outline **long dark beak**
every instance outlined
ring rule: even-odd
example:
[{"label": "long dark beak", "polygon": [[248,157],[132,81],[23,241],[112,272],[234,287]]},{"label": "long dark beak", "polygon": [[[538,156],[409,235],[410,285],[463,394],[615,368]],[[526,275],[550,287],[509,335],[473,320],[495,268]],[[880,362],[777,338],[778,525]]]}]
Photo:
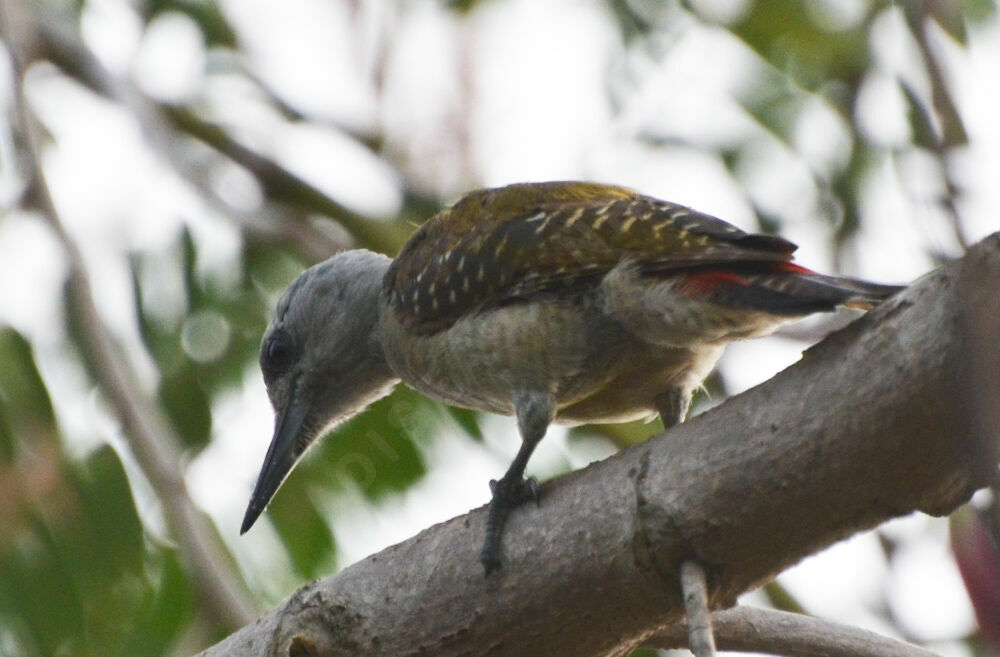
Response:
[{"label": "long dark beak", "polygon": [[276,420],[275,431],[247,509],[240,531],[241,535],[245,533],[252,527],[300,456],[307,441],[302,440],[301,434],[304,422],[309,410],[309,403],[293,394],[285,408],[281,410]]}]

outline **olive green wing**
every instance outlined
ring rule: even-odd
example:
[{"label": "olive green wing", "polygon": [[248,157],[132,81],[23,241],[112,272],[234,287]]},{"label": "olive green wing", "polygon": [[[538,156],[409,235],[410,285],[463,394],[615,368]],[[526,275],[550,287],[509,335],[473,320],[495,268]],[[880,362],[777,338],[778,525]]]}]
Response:
[{"label": "olive green wing", "polygon": [[602,277],[623,260],[629,260],[643,275],[667,276],[690,270],[726,265],[789,261],[796,246],[779,237],[749,234],[717,218],[623,188],[582,183],[545,183],[513,186],[471,193],[419,229],[392,263],[383,283],[392,308],[409,328],[423,334],[445,329],[465,314],[543,295],[557,296],[575,293],[599,283]]}]

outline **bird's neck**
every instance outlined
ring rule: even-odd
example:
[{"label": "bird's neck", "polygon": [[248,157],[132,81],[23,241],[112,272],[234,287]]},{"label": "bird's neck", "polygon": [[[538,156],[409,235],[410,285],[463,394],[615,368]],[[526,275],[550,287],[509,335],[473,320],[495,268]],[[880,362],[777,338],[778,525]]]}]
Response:
[{"label": "bird's neck", "polygon": [[368,262],[362,275],[364,291],[361,297],[361,306],[358,310],[360,317],[369,318],[372,323],[367,329],[367,340],[365,345],[367,352],[368,367],[373,376],[377,376],[394,385],[399,380],[387,363],[381,329],[382,317],[387,307],[386,296],[382,289],[383,278],[391,263],[391,258],[378,255]]},{"label": "bird's neck", "polygon": [[[347,296],[339,301],[350,310],[337,319],[342,342],[351,346],[335,354],[337,359],[351,361],[348,370],[356,375],[343,377],[344,370],[338,370],[336,381],[329,382],[338,392],[328,403],[337,403],[325,410],[324,415],[339,421],[345,420],[391,392],[401,379],[388,365],[380,326],[384,306],[382,290],[382,280],[391,260],[385,256],[362,250],[350,252],[350,260],[341,264],[349,268],[353,281]],[[317,327],[318,332],[324,327]]]}]

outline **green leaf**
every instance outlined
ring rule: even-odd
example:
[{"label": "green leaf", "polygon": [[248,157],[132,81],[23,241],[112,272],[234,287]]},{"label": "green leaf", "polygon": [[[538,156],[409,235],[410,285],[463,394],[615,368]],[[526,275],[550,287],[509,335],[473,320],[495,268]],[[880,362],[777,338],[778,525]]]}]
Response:
[{"label": "green leaf", "polygon": [[466,14],[470,13],[480,5],[483,3],[483,0],[446,0],[445,5],[451,10],[459,14]]},{"label": "green leaf", "polygon": [[197,246],[189,228],[186,224],[181,231],[181,241],[180,246],[182,254],[184,287],[191,311],[202,309],[209,302],[204,297],[197,275]]},{"label": "green leaf", "polygon": [[180,371],[161,379],[158,395],[165,411],[184,443],[186,447],[202,448],[209,442],[211,434],[212,418],[209,398],[202,386],[197,368],[189,364]]},{"label": "green leaf", "polygon": [[165,654],[181,632],[194,613],[195,593],[181,563],[179,554],[172,550],[162,550],[150,554],[147,559],[146,575],[147,585],[145,598],[139,607],[136,621],[122,628],[124,637],[118,654],[124,657],[135,655],[156,655]]},{"label": "green leaf", "polygon": [[288,478],[283,485],[280,493],[276,495],[269,508],[269,518],[275,527],[297,573],[304,579],[314,579],[330,571],[333,567],[336,554],[334,538],[329,528],[329,521],[320,512],[309,495],[309,486],[304,478],[293,477]]},{"label": "green leaf", "polygon": [[868,66],[868,31],[872,12],[856,25],[839,29],[823,24],[816,14],[809,11],[809,3],[796,0],[770,0],[766,2],[752,2],[740,21],[731,27],[732,32],[766,60],[804,89],[815,90],[834,79],[849,81],[859,80]]},{"label": "green leaf", "polygon": [[[126,654],[117,650],[140,613],[154,596],[154,587],[144,568],[146,549],[143,533],[124,468],[117,454],[105,445],[80,462],[67,462],[58,452],[41,450],[22,457],[19,470],[24,476],[22,485],[4,500],[9,510],[0,521],[0,618],[17,633],[17,642],[26,648],[28,655],[74,654],[82,657]],[[176,637],[177,627],[170,632]]]},{"label": "green leaf", "polygon": [[376,498],[389,492],[404,490],[425,473],[425,463],[415,444],[428,440],[442,417],[440,406],[401,385],[392,395],[374,404],[362,414],[334,430],[332,434],[322,439],[302,469],[307,480],[329,486],[355,486],[368,496]]},{"label": "green leaf", "polygon": [[15,443],[15,436],[11,424],[11,419],[7,416],[10,414],[6,404],[0,402],[0,463],[9,464],[14,458],[16,450]]},{"label": "green leaf", "polygon": [[481,428],[479,424],[480,413],[467,409],[449,406],[445,406],[448,415],[457,422],[466,433],[477,441],[481,442],[484,438]]},{"label": "green leaf", "polygon": [[841,212],[835,216],[841,222],[834,227],[835,249],[838,249],[857,233],[861,226],[860,199],[860,190],[878,154],[859,140],[852,152],[847,168],[835,174],[830,182],[832,197],[842,203],[840,207]]},{"label": "green leaf", "polygon": [[904,95],[907,105],[907,117],[911,133],[911,141],[916,146],[930,150],[935,148],[939,140],[933,125],[932,108],[928,108],[921,100],[918,93],[904,79],[899,79],[898,83]]},{"label": "green leaf", "polygon": [[74,466],[70,471],[72,478],[76,480],[81,506],[80,511],[83,524],[73,534],[73,562],[87,565],[79,574],[84,578],[111,580],[128,571],[138,572],[141,567],[143,551],[143,529],[136,512],[129,482],[118,454],[110,446],[104,446],[94,452],[83,462]]},{"label": "green leaf", "polygon": [[208,46],[222,46],[230,48],[236,48],[238,43],[236,34],[215,2],[192,0],[153,0],[142,5],[147,8],[146,15],[147,21],[162,13],[173,11],[184,14],[197,24]]},{"label": "green leaf", "polygon": [[58,432],[51,400],[44,382],[38,370],[30,343],[18,332],[12,328],[0,327],[0,458],[7,462],[13,459],[16,451],[15,436],[20,436],[27,442],[54,444],[57,439]]}]

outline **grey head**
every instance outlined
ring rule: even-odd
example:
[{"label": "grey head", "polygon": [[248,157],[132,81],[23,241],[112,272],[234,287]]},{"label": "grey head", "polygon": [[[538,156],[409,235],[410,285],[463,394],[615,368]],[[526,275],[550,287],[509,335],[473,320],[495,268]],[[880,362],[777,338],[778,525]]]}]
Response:
[{"label": "grey head", "polygon": [[245,533],[254,523],[300,457],[313,442],[335,424],[357,414],[373,402],[389,393],[398,380],[386,364],[378,334],[378,325],[381,282],[391,259],[365,250],[344,251],[304,271],[283,293],[262,341],[260,363],[268,395],[275,412],[274,433],[242,524],[241,533]]}]

